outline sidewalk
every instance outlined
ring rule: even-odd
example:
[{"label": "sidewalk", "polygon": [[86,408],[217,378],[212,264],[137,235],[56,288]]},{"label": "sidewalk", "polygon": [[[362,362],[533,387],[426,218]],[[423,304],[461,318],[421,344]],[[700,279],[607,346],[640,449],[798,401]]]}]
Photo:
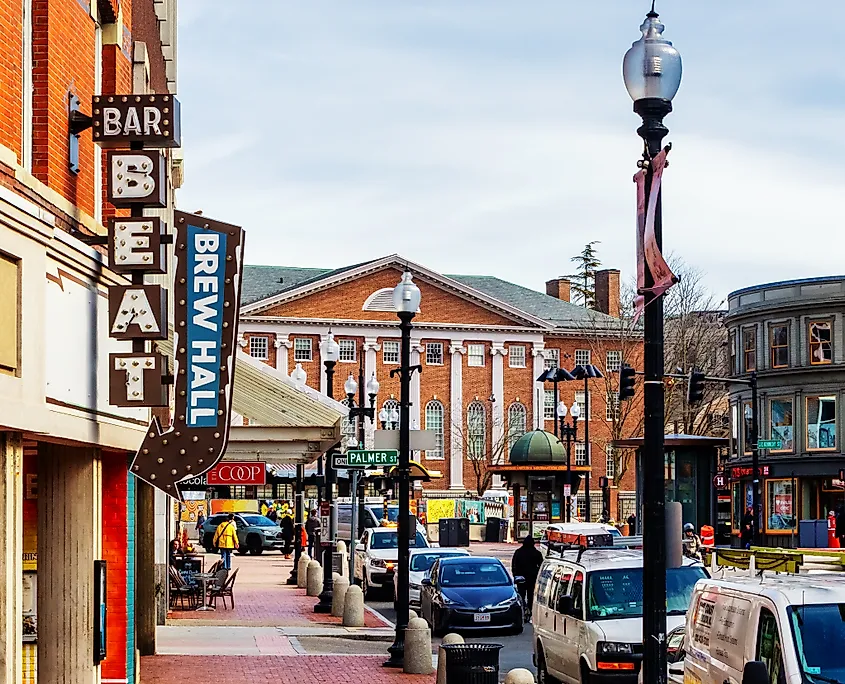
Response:
[{"label": "sidewalk", "polygon": [[[234,589],[236,607],[223,609],[220,599],[215,612],[173,611],[168,615],[167,625],[157,628],[157,655],[141,658],[141,684],[167,684],[201,673],[204,680],[224,684],[315,683],[365,681],[369,684],[432,684],[434,676],[413,676],[382,667],[393,636],[393,626],[377,613],[367,609],[364,628],[344,628],[341,619],[312,612],[317,599],[305,596],[305,590],[286,585],[293,564],[276,553],[259,556],[234,557],[233,568],[240,568]],[[208,555],[206,565],[214,562],[215,557]]]}]

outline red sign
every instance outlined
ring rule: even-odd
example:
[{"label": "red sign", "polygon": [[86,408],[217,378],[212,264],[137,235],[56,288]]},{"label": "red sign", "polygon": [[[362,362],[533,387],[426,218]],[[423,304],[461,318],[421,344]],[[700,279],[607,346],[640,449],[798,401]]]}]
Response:
[{"label": "red sign", "polygon": [[[731,480],[737,480],[745,477],[749,477],[753,476],[753,467],[741,467],[740,466],[731,468]],[[762,466],[758,466],[758,472],[760,476],[769,476],[769,465],[764,465]]]},{"label": "red sign", "polygon": [[728,485],[727,477],[723,474],[716,474],[713,479],[713,484],[714,488],[719,489],[725,489]]},{"label": "red sign", "polygon": [[248,461],[250,462],[222,462],[210,470],[206,474],[208,485],[264,485],[266,481],[266,462]]}]

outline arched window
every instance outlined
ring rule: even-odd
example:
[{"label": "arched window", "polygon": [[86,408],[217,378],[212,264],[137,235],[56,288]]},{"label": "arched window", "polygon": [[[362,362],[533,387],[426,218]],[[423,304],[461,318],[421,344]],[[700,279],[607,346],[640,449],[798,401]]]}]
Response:
[{"label": "arched window", "polygon": [[477,460],[481,460],[485,458],[486,452],[486,413],[484,405],[479,401],[474,401],[467,407],[467,456],[472,459]]},{"label": "arched window", "polygon": [[393,411],[395,410],[395,415],[396,419],[395,424],[390,422],[390,417],[388,421],[387,429],[398,429],[399,422],[399,412],[400,404],[398,400],[392,398],[384,401],[383,405],[383,409],[387,411],[389,417],[393,415]]},{"label": "arched window", "polygon": [[436,448],[425,452],[426,459],[444,459],[444,408],[442,403],[436,399],[428,402],[425,408],[425,429],[435,432]]},{"label": "arched window", "polygon": [[[358,428],[358,419],[357,417],[350,420],[347,416],[341,417],[341,434],[343,445],[350,448],[353,443],[357,444]],[[341,403],[349,407],[348,398],[344,398]],[[361,444],[359,448],[364,448]]]},{"label": "arched window", "polygon": [[361,310],[368,311],[395,312],[392,296],[393,292],[393,288],[382,288],[371,294],[365,301]]},{"label": "arched window", "polygon": [[519,438],[526,432],[527,422],[527,414],[526,407],[518,401],[511,404],[508,410],[508,453]]}]

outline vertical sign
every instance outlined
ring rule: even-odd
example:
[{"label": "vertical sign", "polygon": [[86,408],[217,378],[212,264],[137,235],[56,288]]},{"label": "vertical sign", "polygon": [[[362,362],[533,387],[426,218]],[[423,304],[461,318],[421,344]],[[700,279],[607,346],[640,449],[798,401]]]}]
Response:
[{"label": "vertical sign", "polygon": [[106,603],[107,595],[107,562],[103,560],[95,560],[94,566],[94,663],[98,664],[106,658],[107,652],[106,646],[107,642],[107,607]]}]

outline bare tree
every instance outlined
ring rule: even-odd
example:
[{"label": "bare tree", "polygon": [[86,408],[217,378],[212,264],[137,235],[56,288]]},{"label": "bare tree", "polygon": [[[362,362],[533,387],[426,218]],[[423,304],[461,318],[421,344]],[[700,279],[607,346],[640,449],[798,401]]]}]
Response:
[{"label": "bare tree", "polygon": [[508,450],[510,438],[506,430],[501,430],[502,436],[494,440],[492,435],[496,431],[490,429],[485,420],[484,424],[473,423],[472,417],[468,413],[466,425],[452,425],[452,432],[464,458],[472,465],[477,495],[481,496],[491,487],[494,473],[487,469],[489,465],[504,463]]},{"label": "bare tree", "polygon": [[[727,332],[724,323],[725,311],[721,309],[723,301],[717,303],[713,294],[703,283],[704,274],[699,270],[686,264],[681,258],[673,256],[668,260],[674,272],[681,280],[667,293],[664,305],[664,355],[666,372],[687,374],[694,368],[708,375],[726,376],[728,370]],[[705,383],[703,401],[694,407],[687,403],[687,382],[677,380],[666,384],[665,399],[665,413],[666,429],[695,435],[726,436],[729,430],[727,390],[721,383]]]}]

